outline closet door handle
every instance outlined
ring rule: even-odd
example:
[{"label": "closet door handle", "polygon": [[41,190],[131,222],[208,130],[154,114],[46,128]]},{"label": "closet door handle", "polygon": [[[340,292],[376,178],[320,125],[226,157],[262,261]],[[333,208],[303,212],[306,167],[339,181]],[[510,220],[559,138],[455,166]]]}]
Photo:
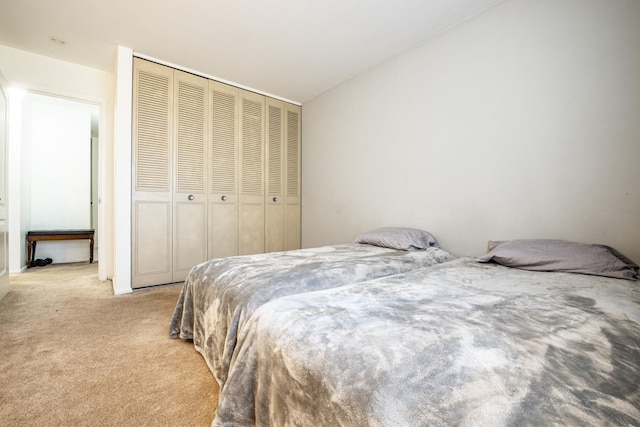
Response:
[{"label": "closet door handle", "polygon": [[278,200],[278,198],[277,197],[273,197],[272,201],[273,199],[273,202],[277,202]]},{"label": "closet door handle", "polygon": [[221,195],[221,200],[223,201],[227,201],[227,197],[228,196],[224,195],[222,197]]},{"label": "closet door handle", "polygon": [[194,196],[194,195],[189,195],[188,198],[188,200],[192,201],[192,199],[193,201],[195,197]]}]

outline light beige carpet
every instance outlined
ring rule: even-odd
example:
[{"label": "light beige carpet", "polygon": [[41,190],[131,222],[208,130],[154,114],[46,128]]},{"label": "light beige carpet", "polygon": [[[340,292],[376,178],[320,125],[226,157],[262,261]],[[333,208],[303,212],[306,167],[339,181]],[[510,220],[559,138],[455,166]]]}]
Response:
[{"label": "light beige carpet", "polygon": [[213,418],[218,395],[218,387],[202,356],[195,351],[192,343],[168,338],[168,324],[182,284],[152,288],[114,297],[110,281],[97,281],[97,264],[78,263],[35,267],[22,274],[10,276],[10,291],[0,302],[0,426],[207,426]]}]

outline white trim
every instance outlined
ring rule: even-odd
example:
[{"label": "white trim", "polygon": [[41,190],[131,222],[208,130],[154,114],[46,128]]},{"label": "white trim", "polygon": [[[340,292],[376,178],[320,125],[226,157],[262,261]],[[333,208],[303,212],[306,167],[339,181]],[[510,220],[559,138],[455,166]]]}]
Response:
[{"label": "white trim", "polygon": [[117,46],[116,73],[114,128],[114,267],[113,290],[116,295],[132,292],[131,280],[132,262],[131,237],[131,194],[132,182],[131,173],[132,157],[131,153],[132,145],[132,100],[133,78],[133,54],[131,49],[121,46]]},{"label": "white trim", "polygon": [[99,103],[99,119],[98,126],[99,131],[98,140],[98,145],[97,208],[97,239],[98,245],[101,249],[97,250],[98,270],[98,279],[101,281],[110,280],[113,270],[113,236],[113,212],[108,211],[109,204],[104,202],[105,199],[110,198],[113,191],[112,183],[114,179],[106,166],[112,159],[113,151],[109,144],[113,139],[113,124],[110,118],[112,112],[108,110],[112,107],[111,102]]},{"label": "white trim", "polygon": [[26,272],[26,256],[23,247],[24,236],[21,231],[22,179],[22,153],[21,149],[23,112],[22,99],[27,90],[13,88],[7,91],[8,95],[7,138],[7,194],[8,206],[9,270],[10,274]]},{"label": "white trim", "polygon": [[246,86],[210,75],[165,61],[137,52],[133,52],[133,56],[136,57],[154,62],[176,69],[209,79],[213,80],[246,90],[266,96],[286,102],[299,106],[303,105],[299,102],[291,100],[265,92]]}]

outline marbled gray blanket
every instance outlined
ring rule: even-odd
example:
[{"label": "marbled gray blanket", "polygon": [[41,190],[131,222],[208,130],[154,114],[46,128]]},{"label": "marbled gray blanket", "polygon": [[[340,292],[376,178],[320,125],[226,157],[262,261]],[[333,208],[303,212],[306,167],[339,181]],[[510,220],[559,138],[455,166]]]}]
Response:
[{"label": "marbled gray blanket", "polygon": [[521,426],[567,426],[640,425],[640,287],[638,282],[570,273],[530,272],[463,258],[429,268],[338,288],[280,298],[260,307],[243,328],[226,385],[222,389],[214,426]]},{"label": "marbled gray blanket", "polygon": [[254,311],[264,303],[280,297],[302,292],[315,291],[399,273],[451,260],[456,257],[440,248],[431,247],[421,251],[404,251],[354,243],[341,245],[291,251],[216,259],[195,266],[188,276],[178,300],[169,328],[171,338],[193,339],[195,347],[204,357],[210,369],[221,386],[225,382],[239,331],[244,323]]}]

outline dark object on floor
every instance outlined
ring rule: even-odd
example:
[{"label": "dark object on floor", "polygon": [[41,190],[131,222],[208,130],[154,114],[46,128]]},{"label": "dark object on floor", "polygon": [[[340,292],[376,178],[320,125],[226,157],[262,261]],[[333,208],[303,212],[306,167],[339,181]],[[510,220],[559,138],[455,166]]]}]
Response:
[{"label": "dark object on floor", "polygon": [[38,266],[45,266],[52,263],[52,259],[50,258],[47,258],[43,259],[38,259],[34,261],[33,260],[33,265]]}]

